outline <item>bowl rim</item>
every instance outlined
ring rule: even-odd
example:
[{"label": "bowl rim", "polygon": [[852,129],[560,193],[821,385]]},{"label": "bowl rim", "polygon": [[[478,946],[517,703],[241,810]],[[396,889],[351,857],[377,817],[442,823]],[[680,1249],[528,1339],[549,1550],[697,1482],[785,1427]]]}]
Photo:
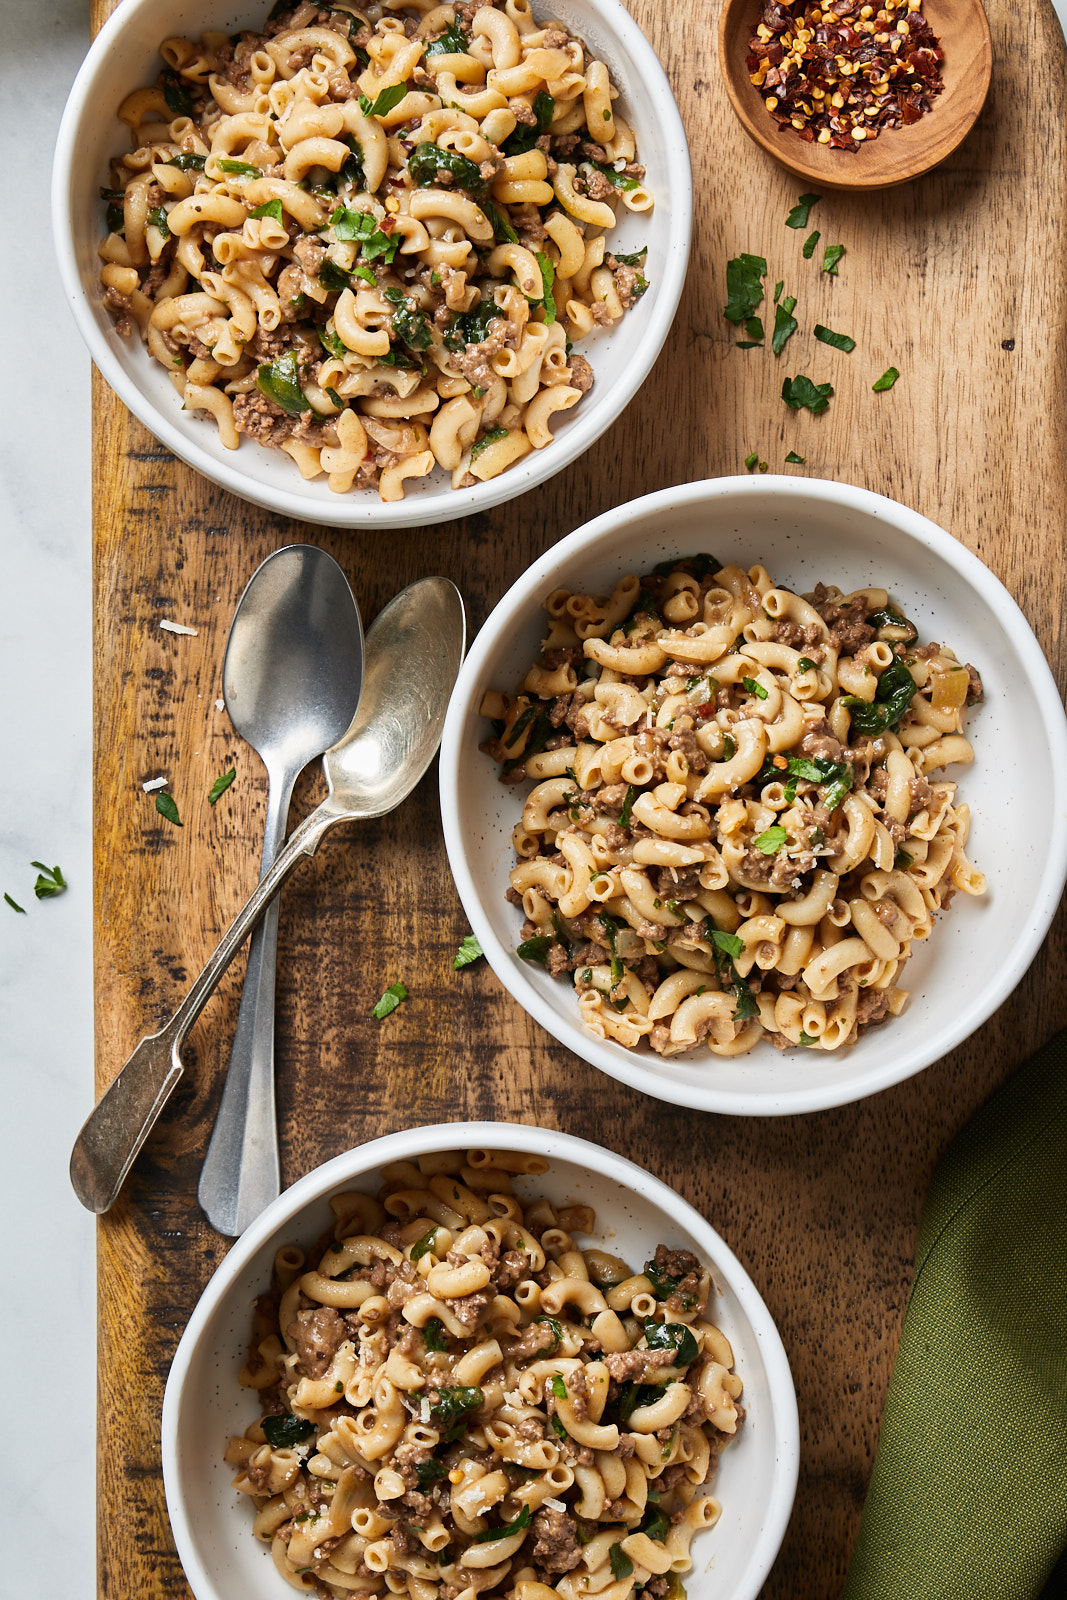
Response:
[{"label": "bowl rim", "polygon": [[605,1147],[555,1129],[503,1121],[464,1121],[409,1127],[351,1148],[310,1171],[274,1200],[225,1255],[204,1290],[182,1334],[166,1381],[161,1422],[162,1471],[168,1514],[179,1556],[197,1600],[221,1600],[216,1583],[199,1559],[180,1486],[180,1422],[183,1394],[195,1351],[210,1322],[243,1271],[281,1225],[341,1185],[386,1162],[456,1147],[495,1145],[562,1159],[615,1181],[676,1216],[701,1243],[713,1269],[735,1297],[751,1329],[763,1363],[775,1426],[775,1458],[771,1494],[760,1527],[747,1582],[730,1600],[755,1600],[780,1549],[792,1510],[799,1475],[800,1429],[795,1387],[784,1345],[771,1314],[744,1266],[710,1223],[688,1200],[647,1169]]},{"label": "bowl rim", "polygon": [[468,862],[460,803],[461,751],[467,718],[478,715],[473,700],[486,666],[510,632],[538,608],[563,566],[603,545],[632,523],[676,509],[736,496],[755,499],[776,493],[839,505],[887,522],[952,566],[990,608],[996,610],[1015,645],[1046,728],[1054,792],[1067,796],[1067,717],[1051,669],[1024,614],[1003,584],[971,551],[934,522],[901,503],[861,487],[829,479],[771,474],[759,477],[725,476],[660,490],[603,512],[552,546],[517,579],[494,608],[471,645],[453,691],[444,726],[439,765],[440,800],[445,847],[460,899],[487,960],[507,994],[563,1045],[616,1080],[659,1099],[692,1109],[735,1115],[774,1116],[823,1110],[855,1102],[903,1081],[930,1066],[975,1033],[1014,990],[1033,961],[1047,933],[1067,880],[1067,809],[1058,813],[1031,918],[980,1001],[932,1035],[936,1052],[918,1063],[896,1056],[858,1083],[853,1078],[820,1087],[798,1082],[775,1091],[724,1091],[711,1080],[704,1085],[666,1081],[639,1052],[623,1052],[583,1032],[578,1021],[563,1017],[541,995],[499,939],[481,905]]},{"label": "bowl rim", "polygon": [[521,496],[565,470],[616,422],[652,371],[675,320],[685,282],[691,245],[694,199],[691,161],[686,131],[667,75],[652,45],[620,0],[581,0],[601,15],[605,31],[642,64],[642,79],[656,105],[655,141],[670,153],[671,191],[658,200],[663,218],[664,263],[648,305],[648,316],[618,379],[603,392],[603,401],[576,415],[565,434],[505,472],[473,488],[453,491],[446,481],[430,494],[382,503],[375,490],[331,496],[329,501],[304,496],[295,463],[292,488],[273,489],[247,477],[236,459],[215,461],[180,424],[181,410],[161,410],[126,373],[112,345],[118,336],[104,331],[81,282],[75,244],[74,207],[79,196],[74,184],[80,128],[86,116],[97,115],[96,82],[113,47],[133,16],[158,9],[167,14],[181,12],[180,0],[126,0],[99,29],[76,75],[61,118],[52,163],[51,194],[52,237],[64,299],[92,359],[111,389],[151,434],[182,461],[217,486],[270,512],[323,526],[356,530],[416,527],[472,515]]}]

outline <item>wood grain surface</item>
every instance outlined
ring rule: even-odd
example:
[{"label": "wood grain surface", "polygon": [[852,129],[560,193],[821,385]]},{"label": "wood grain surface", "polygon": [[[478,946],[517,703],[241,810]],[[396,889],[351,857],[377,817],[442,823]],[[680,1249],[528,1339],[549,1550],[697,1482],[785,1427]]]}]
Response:
[{"label": "wood grain surface", "polygon": [[[630,3],[669,71],[692,143],[697,200],[691,271],[673,336],[622,425],[552,483],[486,515],[412,533],[335,533],[273,517],[224,494],[180,464],[94,379],[95,918],[96,1092],[105,1088],[139,1037],[163,1021],[255,880],[266,799],[265,774],[216,708],[227,627],[243,583],[270,550],[299,539],[325,545],[347,570],[368,621],[394,591],[421,574],[444,572],[460,586],[475,629],[504,589],[550,543],[585,520],[636,495],[703,476],[737,473],[752,449],[779,471],[792,448],[808,461],[799,471],[862,485],[913,505],[978,553],[1017,598],[1064,683],[1063,546],[1067,512],[1063,443],[1067,101],[1063,43],[1048,0],[989,0],[996,58],[991,95],[976,129],[949,163],[918,183],[868,198],[825,197],[812,224],[847,251],[835,280],[800,259],[803,235],[782,226],[798,186],[750,143],[731,115],[716,65],[717,4]],[[795,1511],[765,1596],[823,1599],[840,1591],[861,1509],[910,1280],[919,1208],[936,1160],[960,1125],[1029,1052],[1066,1021],[1063,914],[1021,987],[977,1036],[917,1078],[861,1104],[805,1117],[760,1122],[695,1114],[630,1093],[558,1046],[510,1001],[484,963],[456,975],[451,957],[466,927],[443,854],[433,773],[391,818],[337,834],[293,880],[282,901],[277,1051],[283,1175],[287,1184],[345,1148],[404,1126],[481,1116],[557,1126],[630,1155],[683,1193],[727,1239],[765,1296],[789,1351],[800,1404],[803,1455]],[[110,1599],[187,1595],[165,1513],[159,1454],[160,1403],[171,1354],[199,1294],[228,1247],[200,1216],[195,1191],[235,1022],[242,966],[237,963],[191,1036],[184,1078],[114,1211],[100,1222],[99,1591]],[[727,256],[757,251],[803,300],[806,326],[818,319],[857,338],[851,358],[796,336],[785,358],[737,350],[722,313]],[[778,394],[786,368],[833,381],[837,393],[824,417],[788,412]],[[402,974],[413,998],[385,1025],[367,1015],[385,984]],[[185,827],[164,823],[140,783],[167,773]],[[238,779],[214,809],[205,802],[211,781],[233,763]],[[892,393],[873,395],[870,383],[892,362],[903,374]],[[198,627],[195,639],[160,632],[160,616]],[[317,778],[298,790],[294,818],[315,801]],[[97,27],[114,6],[93,0]]]}]

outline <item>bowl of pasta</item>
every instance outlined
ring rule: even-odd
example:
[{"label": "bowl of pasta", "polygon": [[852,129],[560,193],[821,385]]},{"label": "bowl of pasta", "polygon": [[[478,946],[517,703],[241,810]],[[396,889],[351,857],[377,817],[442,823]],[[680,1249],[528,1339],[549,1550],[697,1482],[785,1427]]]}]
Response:
[{"label": "bowl of pasta", "polygon": [[644,1092],[691,1107],[738,1114],[784,1114],[847,1103],[914,1075],[970,1036],[1017,986],[1046,934],[1067,877],[1067,724],[1053,677],[1026,620],[999,581],[953,537],[901,504],[841,483],[772,478],[715,480],[663,491],[609,512],[560,541],[510,589],[476,638],[457,682],[442,741],[440,779],[445,842],[457,887],[481,947],[507,991],[560,1041],[588,1062]]},{"label": "bowl of pasta", "polygon": [[663,67],[619,0],[458,0],[457,5],[341,4],[127,0],[102,28],[77,76],[59,132],[53,178],[53,229],[66,298],[96,364],[128,408],[175,454],[224,488],[281,514],[344,527],[411,526],[463,516],[521,494],[569,464],[613,423],[647,376],[669,331],[683,286],[691,235],[692,185],[685,133]]},{"label": "bowl of pasta", "polygon": [[420,1593],[579,1597],[588,1585],[622,1600],[643,1587],[654,1596],[754,1600],[779,1549],[795,1495],[799,1448],[798,1410],[786,1355],[767,1308],[741,1265],[696,1210],[652,1175],[603,1148],[547,1129],[499,1123],[464,1123],[401,1131],[339,1156],[306,1176],[271,1205],[226,1256],[191,1317],[168,1377],[162,1424],[164,1483],[177,1548],[196,1600],[266,1600],[293,1587],[321,1595]]}]

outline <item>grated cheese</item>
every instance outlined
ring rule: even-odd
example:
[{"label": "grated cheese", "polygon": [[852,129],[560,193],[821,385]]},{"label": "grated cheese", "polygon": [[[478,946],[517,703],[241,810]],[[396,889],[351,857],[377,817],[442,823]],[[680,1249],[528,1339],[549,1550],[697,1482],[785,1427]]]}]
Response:
[{"label": "grated cheese", "polygon": [[159,624],[160,628],[164,630],[179,635],[198,636],[198,629],[180,624],[174,622],[168,619],[160,619]]}]

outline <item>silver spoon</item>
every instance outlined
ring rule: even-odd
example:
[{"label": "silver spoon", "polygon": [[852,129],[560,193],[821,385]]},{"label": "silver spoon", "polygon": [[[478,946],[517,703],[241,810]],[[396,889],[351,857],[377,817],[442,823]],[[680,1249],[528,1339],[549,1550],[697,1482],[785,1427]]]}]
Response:
[{"label": "silver spoon", "polygon": [[358,712],[346,735],[322,757],[329,793],[317,809],[298,826],[227,931],[173,1017],[160,1032],[142,1040],[87,1119],[75,1143],[70,1165],[71,1181],[80,1202],[99,1215],[112,1205],[138,1152],[182,1073],[180,1046],[231,959],[302,856],[312,855],[327,832],[340,822],[380,817],[400,804],[423,775],[439,744],[448,700],[462,660],[465,634],[463,604],[456,588],[444,578],[428,578],[410,586],[387,605],[367,634],[363,692]]},{"label": "silver spoon", "polygon": [[[345,734],[359,703],[363,665],[363,634],[358,608],[344,572],[329,554],[314,545],[294,545],[273,553],[256,570],[242,594],[231,625],[223,667],[223,694],[235,731],[257,752],[267,769],[269,788],[260,877],[269,869],[283,841],[294,784],[302,769]],[[274,1043],[275,991],[279,906],[275,898],[252,936],[230,1062],[198,1190],[205,1216],[220,1233],[238,1236],[281,1190],[275,1102]]]}]

